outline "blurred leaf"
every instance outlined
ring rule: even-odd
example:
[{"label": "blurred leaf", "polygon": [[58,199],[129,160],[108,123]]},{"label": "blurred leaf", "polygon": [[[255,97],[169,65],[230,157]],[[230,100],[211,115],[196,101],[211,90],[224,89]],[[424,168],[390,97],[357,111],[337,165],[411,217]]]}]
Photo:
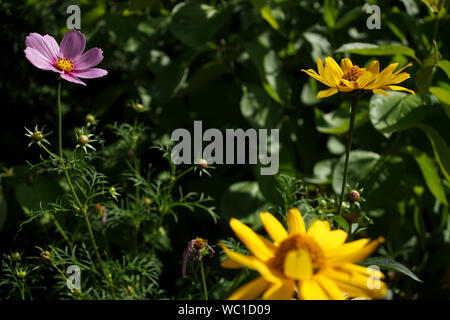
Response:
[{"label": "blurred leaf", "polygon": [[346,219],[341,216],[335,215],[331,215],[331,218],[338,223],[338,225],[342,227],[345,230],[343,231],[349,232],[349,225]]},{"label": "blurred leaf", "polygon": [[336,50],[336,52],[344,52],[357,54],[369,56],[374,56],[395,55],[397,54],[404,55],[416,58],[414,50],[408,47],[397,45],[377,45],[366,43],[354,42],[356,43],[348,43],[343,45]]},{"label": "blurred leaf", "polygon": [[310,44],[312,48],[311,55],[312,61],[316,61],[317,58],[321,58],[323,61],[326,57],[331,55],[332,51],[331,45],[327,38],[317,33],[307,32],[303,32],[303,36]]},{"label": "blurred leaf", "polygon": [[426,4],[433,13],[438,13],[441,9],[445,0],[420,0],[425,4]]},{"label": "blurred leaf", "polygon": [[450,149],[445,140],[439,135],[438,131],[433,128],[425,124],[421,124],[417,126],[424,131],[429,139],[432,145],[435,157],[439,164],[442,172],[448,181],[450,181]]},{"label": "blurred leaf", "polygon": [[262,211],[265,206],[264,198],[260,190],[257,182],[244,181],[244,182],[233,183],[223,195],[221,201],[221,208],[222,216],[226,222],[233,217],[240,220],[241,222],[250,224],[253,228],[258,228],[261,224],[259,217],[259,212]]},{"label": "blurred leaf", "polygon": [[450,105],[450,90],[446,89],[448,88],[438,87],[430,87],[429,91],[434,95],[443,103],[447,105]]},{"label": "blurred leaf", "polygon": [[2,192],[0,190],[0,231],[1,231],[6,220],[7,216],[7,203]]},{"label": "blurred leaf", "polygon": [[382,95],[373,95],[369,103],[370,111],[370,119],[374,127],[386,137],[389,138],[392,133],[409,128],[420,121],[424,116],[428,108],[422,105],[422,101],[419,97],[404,93],[396,92],[391,92],[389,96],[386,97]]},{"label": "blurred leaf", "polygon": [[436,47],[437,46],[433,46],[432,52],[424,59],[422,64],[419,69],[416,76],[416,81],[415,81],[418,92],[422,95],[426,95],[433,80],[434,75],[440,54]]},{"label": "blurred leaf", "polygon": [[245,45],[245,49],[249,54],[252,61],[255,65],[263,81],[263,87],[272,98],[277,102],[283,105],[290,105],[291,89],[286,79],[282,73],[282,65],[277,56],[276,51],[267,49],[256,42],[252,42]]},{"label": "blurred leaf", "polygon": [[406,146],[405,149],[409,154],[413,156],[419,166],[427,186],[430,191],[439,201],[448,206],[448,202],[446,198],[445,191],[440,178],[431,158],[424,152],[412,146]]},{"label": "blurred leaf", "polygon": [[450,61],[443,59],[438,62],[438,66],[444,71],[449,79],[450,79]]},{"label": "blurred leaf", "polygon": [[363,10],[361,6],[356,6],[356,7],[348,11],[338,19],[335,25],[334,24],[334,29],[337,30],[341,29],[347,26],[355,20],[361,17],[361,12],[362,14]]},{"label": "blurred leaf", "polygon": [[317,184],[326,184],[331,183],[332,179],[333,168],[337,160],[333,159],[326,159],[324,160],[318,161],[314,166],[313,171],[314,177],[311,179],[304,179],[309,182]]},{"label": "blurred leaf", "polygon": [[[328,134],[341,134],[346,132],[349,130],[350,122],[350,113],[349,108],[340,108],[326,114],[322,113],[319,109],[315,109],[316,117],[316,121],[317,131]],[[359,110],[356,116],[355,128],[359,127],[366,123],[369,118],[369,114],[368,105],[365,103],[361,103]]]},{"label": "blurred leaf", "polygon": [[279,30],[280,26],[275,18],[271,8],[269,4],[264,0],[250,0],[250,1],[253,5],[259,12],[263,19],[264,19],[270,24],[273,29],[278,30]]},{"label": "blurred leaf", "polygon": [[266,92],[259,86],[254,84],[247,84],[242,86],[243,93],[240,105],[242,114],[254,128],[280,128],[281,125],[282,115],[279,108],[273,104]]},{"label": "blurred leaf", "polygon": [[217,10],[213,7],[203,4],[199,4],[195,2],[188,2],[184,3],[181,3],[175,6],[172,11],[171,16],[170,30],[175,37],[183,42],[187,45],[193,47],[200,47],[212,38],[222,26],[226,17],[224,13]]},{"label": "blurred leaf", "polygon": [[328,27],[332,28],[335,26],[336,20],[339,14],[339,4],[337,0],[326,0],[324,1],[323,12],[323,16],[324,20]]},{"label": "blurred leaf", "polygon": [[382,269],[399,272],[410,277],[416,281],[420,282],[424,282],[418,278],[415,274],[406,267],[393,259],[384,257],[369,257],[363,261],[359,263],[359,264],[363,266],[368,267],[372,265],[376,265]]}]

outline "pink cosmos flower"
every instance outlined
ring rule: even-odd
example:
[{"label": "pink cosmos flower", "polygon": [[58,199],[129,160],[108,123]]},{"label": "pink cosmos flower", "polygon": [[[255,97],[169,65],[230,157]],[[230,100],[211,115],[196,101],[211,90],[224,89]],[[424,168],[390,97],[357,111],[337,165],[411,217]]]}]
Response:
[{"label": "pink cosmos flower", "polygon": [[25,53],[27,59],[36,67],[43,70],[47,70],[59,73],[62,79],[78,84],[87,85],[78,78],[90,79],[105,76],[108,71],[98,68],[92,68],[102,61],[103,57],[103,51],[98,48],[93,48],[87,51],[83,54],[86,44],[85,36],[81,32],[74,30],[69,30],[64,36],[59,47],[54,38],[48,34],[43,36],[37,33],[30,33],[26,38],[25,42],[26,46]]}]

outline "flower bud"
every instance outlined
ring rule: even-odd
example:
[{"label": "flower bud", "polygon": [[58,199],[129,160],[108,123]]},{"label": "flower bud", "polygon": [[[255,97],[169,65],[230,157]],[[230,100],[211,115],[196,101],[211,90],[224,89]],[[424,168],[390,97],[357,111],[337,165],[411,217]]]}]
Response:
[{"label": "flower bud", "polygon": [[40,254],[40,260],[42,263],[51,262],[53,259],[52,254],[48,251],[42,251]]},{"label": "flower bud", "polygon": [[94,124],[96,121],[95,117],[91,114],[88,114],[85,119],[87,123]]},{"label": "flower bud", "polygon": [[27,275],[27,272],[23,270],[17,270],[16,273],[16,275],[20,278],[24,279]]},{"label": "flower bud", "polygon": [[202,158],[198,161],[198,164],[200,167],[204,169],[207,168],[208,164],[206,160]]},{"label": "flower bud", "polygon": [[86,135],[83,134],[79,136],[78,141],[81,144],[79,145],[85,146],[90,143],[89,137]]},{"label": "flower bud", "polygon": [[143,202],[143,203],[145,206],[149,206],[152,202],[152,200],[150,198],[146,197],[144,197]]},{"label": "flower bud", "polygon": [[134,294],[134,290],[132,286],[128,285],[127,284],[126,288],[128,292],[129,295],[133,295]]},{"label": "flower bud", "polygon": [[135,105],[136,109],[141,111],[145,109],[145,106],[139,103],[138,103]]},{"label": "flower bud", "polygon": [[21,257],[20,253],[16,252],[12,252],[14,253],[11,253],[11,256],[12,260],[17,261],[21,259]]},{"label": "flower bud", "polygon": [[40,131],[34,131],[32,135],[32,138],[37,141],[39,141],[43,140],[44,137],[42,132]]},{"label": "flower bud", "polygon": [[355,202],[360,200],[360,195],[358,191],[356,190],[351,190],[348,195],[348,197],[351,202]]}]

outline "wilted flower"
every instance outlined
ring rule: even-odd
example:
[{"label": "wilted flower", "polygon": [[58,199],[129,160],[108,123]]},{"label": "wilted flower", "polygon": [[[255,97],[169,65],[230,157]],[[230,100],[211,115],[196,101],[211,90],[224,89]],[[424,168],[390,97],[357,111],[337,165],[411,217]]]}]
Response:
[{"label": "wilted flower", "polygon": [[380,72],[379,62],[375,60],[371,62],[367,68],[362,68],[353,64],[351,60],[347,58],[342,59],[340,67],[332,57],[325,58],[325,68],[320,58],[317,59],[318,74],[314,69],[301,70],[315,79],[330,87],[330,89],[320,91],[317,95],[317,98],[325,98],[340,92],[349,92],[357,90],[369,90],[376,94],[381,94],[385,96],[390,95],[385,90],[406,91],[415,94],[412,90],[396,85],[411,77],[409,74],[401,71],[413,64],[408,62],[408,64],[394,73],[393,72],[399,63],[392,63]]},{"label": "wilted flower", "polygon": [[96,204],[94,207],[95,210],[98,215],[101,216],[101,223],[105,225],[107,221],[107,211],[105,207],[100,204]]},{"label": "wilted flower", "polygon": [[208,255],[213,256],[215,252],[209,245],[206,240],[198,237],[189,242],[186,249],[183,253],[183,258],[182,273],[183,277],[186,273],[187,263],[190,262],[200,261],[204,256]]},{"label": "wilted flower", "polygon": [[[300,299],[324,300],[329,299],[343,299],[351,297],[380,298],[386,293],[386,286],[380,279],[384,277],[381,272],[354,264],[368,257],[384,239],[382,238],[372,241],[366,238],[346,243],[347,233],[342,230],[330,230],[330,225],[328,221],[316,221],[306,230],[302,216],[296,208],[291,208],[288,213],[288,219],[289,233],[273,215],[267,212],[260,212],[261,221],[274,243],[256,233],[247,226],[234,218],[230,220],[230,225],[235,233],[253,255],[251,256],[232,251],[223,245],[221,246],[229,258],[222,263],[223,267],[232,268],[247,267],[261,273],[259,277],[238,289],[228,299],[254,299],[262,295],[262,299],[292,299],[295,295]],[[376,280],[378,285],[373,288],[367,285],[368,280]]]},{"label": "wilted flower", "polygon": [[37,33],[30,33],[26,38],[25,42],[26,46],[25,53],[27,59],[35,66],[40,69],[59,73],[61,78],[74,83],[87,85],[78,78],[84,78],[88,79],[101,77],[107,74],[106,70],[98,68],[92,68],[102,61],[103,57],[103,51],[98,48],[93,48],[87,51],[83,55],[86,45],[86,40],[84,34],[75,30],[69,30],[64,36],[59,47],[54,37],[47,35],[43,36]]}]

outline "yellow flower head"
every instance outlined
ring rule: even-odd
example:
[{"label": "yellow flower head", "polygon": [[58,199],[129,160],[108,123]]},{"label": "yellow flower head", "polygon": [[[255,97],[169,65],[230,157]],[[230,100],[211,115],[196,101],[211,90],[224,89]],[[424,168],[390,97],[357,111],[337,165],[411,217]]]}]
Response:
[{"label": "yellow flower head", "polygon": [[381,94],[387,96],[388,94],[384,89],[406,91],[415,94],[412,90],[396,85],[411,77],[408,73],[402,71],[413,64],[408,62],[408,64],[394,73],[393,73],[399,63],[392,63],[380,72],[379,62],[375,60],[371,62],[367,68],[362,68],[352,63],[350,59],[346,58],[342,59],[340,67],[332,57],[325,58],[325,66],[323,66],[321,59],[317,57],[318,74],[314,69],[301,70],[315,79],[330,87],[330,89],[320,91],[316,98],[323,98],[328,97],[338,92],[350,92],[356,90],[370,90],[375,94]]},{"label": "yellow flower head", "polygon": [[372,241],[366,238],[346,243],[347,233],[342,230],[331,230],[328,221],[315,221],[307,231],[300,212],[295,208],[291,208],[288,213],[288,221],[289,233],[273,215],[267,212],[260,212],[260,218],[267,232],[273,240],[273,242],[257,234],[247,226],[234,218],[230,220],[230,225],[237,236],[246,246],[253,256],[244,255],[233,251],[221,245],[228,257],[221,265],[226,268],[235,268],[246,267],[258,271],[260,276],[235,291],[228,299],[255,299],[260,296],[264,299],[292,299],[292,298],[321,300],[328,299],[344,299],[353,297],[364,298],[380,298],[386,294],[386,284],[379,279],[385,278],[381,272],[354,264],[370,255],[384,239],[382,238]]}]

